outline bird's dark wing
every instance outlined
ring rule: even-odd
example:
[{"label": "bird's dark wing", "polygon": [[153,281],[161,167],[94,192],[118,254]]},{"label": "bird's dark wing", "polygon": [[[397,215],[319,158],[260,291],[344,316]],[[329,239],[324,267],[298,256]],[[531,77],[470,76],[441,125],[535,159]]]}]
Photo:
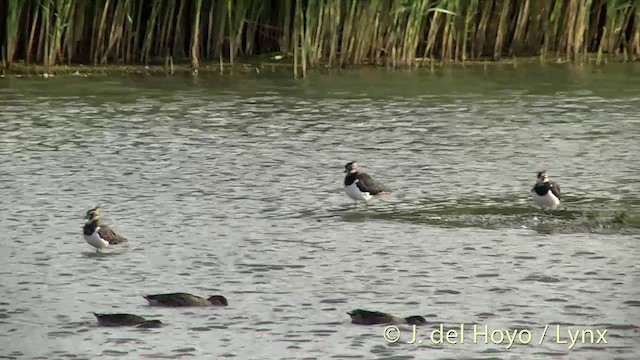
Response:
[{"label": "bird's dark wing", "polygon": [[555,182],[551,182],[550,185],[551,185],[550,190],[559,200],[561,197],[561,192],[559,184]]},{"label": "bird's dark wing", "polygon": [[179,306],[183,305],[184,301],[184,294],[178,293],[171,293],[167,294],[156,294],[143,296],[151,303],[173,306]]},{"label": "bird's dark wing", "polygon": [[357,185],[361,192],[367,192],[372,195],[376,195],[380,193],[386,192],[390,193],[391,189],[380,183],[376,181],[369,175],[365,173],[359,173],[357,176]]},{"label": "bird's dark wing", "polygon": [[100,229],[98,233],[99,233],[100,237],[108,242],[113,245],[113,244],[117,244],[128,241],[127,240],[127,239],[117,234],[110,228],[106,225],[105,224],[101,224],[99,225]]},{"label": "bird's dark wing", "polygon": [[369,310],[361,309],[354,309],[348,314],[367,316],[385,316],[389,314],[387,314],[382,312]]},{"label": "bird's dark wing", "polygon": [[184,306],[190,306],[205,305],[209,303],[206,299],[193,295],[185,293],[168,293],[166,294],[160,294],[148,295],[144,297],[151,302],[153,302],[167,306],[179,307]]},{"label": "bird's dark wing", "polygon": [[353,323],[364,325],[369,325],[378,324],[389,323],[393,321],[393,317],[388,314],[376,311],[372,311],[360,309],[355,309],[348,313],[351,317]]},{"label": "bird's dark wing", "polygon": [[102,325],[108,326],[121,325],[135,325],[140,324],[146,322],[146,320],[140,316],[131,314],[120,313],[112,314],[102,314],[94,313],[98,321]]}]

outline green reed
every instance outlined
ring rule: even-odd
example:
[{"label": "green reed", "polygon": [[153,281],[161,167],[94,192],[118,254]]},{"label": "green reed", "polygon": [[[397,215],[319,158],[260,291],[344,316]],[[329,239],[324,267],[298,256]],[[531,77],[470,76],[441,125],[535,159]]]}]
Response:
[{"label": "green reed", "polygon": [[377,64],[391,67],[412,66],[437,62],[463,62],[521,56],[555,57],[578,62],[586,61],[595,53],[598,65],[616,57],[628,61],[637,60],[640,53],[640,1],[633,0],[309,0],[5,0],[7,16],[0,18],[0,25],[6,30],[0,46],[6,64],[21,61],[51,66],[62,63],[121,64],[144,64],[161,61],[189,61],[195,70],[204,62],[219,61],[221,70],[226,62],[233,64],[238,58],[277,52],[294,65],[294,76],[306,76],[309,69],[319,66],[340,67],[362,64]]}]

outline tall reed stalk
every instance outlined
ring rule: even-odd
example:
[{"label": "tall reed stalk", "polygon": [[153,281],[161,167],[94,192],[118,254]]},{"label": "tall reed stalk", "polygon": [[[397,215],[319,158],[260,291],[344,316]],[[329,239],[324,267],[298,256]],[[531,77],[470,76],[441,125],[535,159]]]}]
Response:
[{"label": "tall reed stalk", "polygon": [[6,43],[2,44],[5,51],[4,57],[10,65],[15,55],[20,25],[19,20],[21,17],[23,9],[25,6],[25,2],[21,0],[7,0],[6,17]]},{"label": "tall reed stalk", "polygon": [[191,39],[191,62],[192,68],[197,70],[199,66],[199,59],[200,23],[202,0],[195,0],[194,22],[193,27]]}]

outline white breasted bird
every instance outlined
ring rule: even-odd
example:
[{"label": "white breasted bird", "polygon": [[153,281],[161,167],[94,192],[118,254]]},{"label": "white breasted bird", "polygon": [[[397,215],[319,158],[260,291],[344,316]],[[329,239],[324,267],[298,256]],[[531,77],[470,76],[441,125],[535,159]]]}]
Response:
[{"label": "white breasted bird", "polygon": [[359,201],[363,201],[368,205],[370,200],[375,196],[382,195],[386,195],[391,193],[391,189],[384,185],[376,181],[369,175],[359,171],[359,165],[354,161],[345,164],[345,171],[346,175],[344,181],[345,191],[347,195],[357,203]]},{"label": "white breasted bird", "polygon": [[547,170],[540,170],[537,175],[537,181],[531,191],[534,204],[544,209],[555,209],[560,204],[561,194],[560,187],[558,183],[550,180],[548,175]]},{"label": "white breasted bird", "polygon": [[95,207],[95,208],[88,210],[86,216],[87,221],[83,228],[83,233],[85,241],[90,245],[97,249],[98,253],[104,248],[108,246],[122,243],[127,241],[127,239],[117,234],[105,224],[101,220],[101,211],[100,207]]}]

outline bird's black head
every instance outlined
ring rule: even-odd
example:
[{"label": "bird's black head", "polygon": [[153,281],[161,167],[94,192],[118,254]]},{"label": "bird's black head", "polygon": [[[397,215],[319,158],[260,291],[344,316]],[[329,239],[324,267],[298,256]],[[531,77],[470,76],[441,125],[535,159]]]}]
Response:
[{"label": "bird's black head", "polygon": [[345,173],[351,173],[357,171],[358,167],[358,165],[355,161],[351,161],[345,165]]},{"label": "bird's black head", "polygon": [[220,295],[212,295],[214,296],[210,296],[208,299],[211,304],[215,306],[228,306],[228,301],[224,296]]},{"label": "bird's black head", "polygon": [[427,322],[425,318],[421,316],[410,316],[406,318],[405,319],[409,325],[418,325],[423,324]]},{"label": "bird's black head", "polygon": [[101,210],[100,206],[96,206],[95,208],[88,210],[85,217],[86,219],[90,219],[92,220],[100,217],[101,215]]},{"label": "bird's black head", "polygon": [[537,179],[540,181],[544,181],[548,180],[548,175],[547,170],[542,170],[537,173]]}]

